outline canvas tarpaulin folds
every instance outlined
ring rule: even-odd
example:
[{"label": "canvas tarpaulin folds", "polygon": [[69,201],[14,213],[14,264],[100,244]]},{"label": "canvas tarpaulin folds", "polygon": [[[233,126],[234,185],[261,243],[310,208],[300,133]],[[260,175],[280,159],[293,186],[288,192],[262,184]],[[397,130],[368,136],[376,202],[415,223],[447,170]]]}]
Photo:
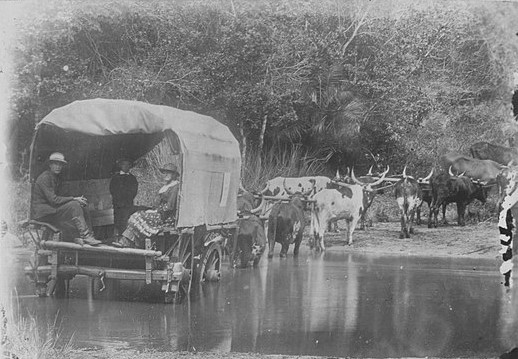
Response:
[{"label": "canvas tarpaulin folds", "polygon": [[[174,134],[177,138],[181,163],[181,189],[177,227],[188,227],[207,224],[229,223],[236,219],[236,198],[239,185],[241,160],[238,142],[228,128],[211,117],[170,107],[126,100],[93,99],[74,102],[52,111],[38,123],[31,148],[31,181],[46,167],[46,161],[51,152],[58,151],[65,153],[69,165],[65,181],[106,181],[111,175],[114,162],[120,154],[120,148],[124,147],[126,151],[125,155],[134,160],[146,154],[169,133]],[[164,164],[169,159],[163,158]]]}]

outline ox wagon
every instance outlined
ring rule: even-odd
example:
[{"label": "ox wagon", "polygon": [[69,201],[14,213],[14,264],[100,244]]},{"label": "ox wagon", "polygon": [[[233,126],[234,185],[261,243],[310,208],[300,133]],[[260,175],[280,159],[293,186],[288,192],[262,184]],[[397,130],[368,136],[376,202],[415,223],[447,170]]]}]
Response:
[{"label": "ox wagon", "polygon": [[[162,229],[155,237],[145,239],[145,248],[118,248],[105,244],[94,246],[76,244],[52,224],[29,220],[24,223],[25,233],[35,241],[35,252],[30,264],[24,269],[27,275],[34,283],[39,296],[51,295],[62,296],[67,293],[69,281],[78,275],[88,276],[92,286],[99,286],[101,290],[121,280],[140,280],[149,283],[160,283],[166,302],[179,302],[190,290],[192,282],[214,281],[219,279],[222,261],[223,242],[235,236],[237,215],[236,199],[240,181],[240,154],[238,142],[227,127],[210,117],[169,107],[124,100],[93,99],[75,102],[52,111],[37,125],[31,146],[30,163],[30,180],[32,184],[45,167],[50,153],[58,151],[66,154],[68,165],[63,174],[63,190],[68,196],[87,196],[90,216],[97,238],[107,242],[114,223],[109,185],[114,163],[122,151],[131,160],[139,160],[154,150],[160,164],[174,162],[181,170],[180,188],[174,226]],[[162,150],[156,151],[158,145]]]}]

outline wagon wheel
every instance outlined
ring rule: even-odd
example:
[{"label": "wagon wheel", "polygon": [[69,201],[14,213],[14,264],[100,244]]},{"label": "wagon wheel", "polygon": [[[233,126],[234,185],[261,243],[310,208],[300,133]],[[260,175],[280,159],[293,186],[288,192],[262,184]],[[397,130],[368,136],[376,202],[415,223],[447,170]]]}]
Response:
[{"label": "wagon wheel", "polygon": [[186,298],[189,292],[189,285],[192,280],[192,275],[190,272],[193,255],[191,239],[192,234],[182,234],[174,245],[170,262],[171,264],[181,262],[183,267],[189,271],[189,275],[187,279],[185,278],[178,283],[178,288],[176,291],[166,292],[165,295],[164,302],[167,303],[179,304]]},{"label": "wagon wheel", "polygon": [[[201,256],[199,265],[197,267],[197,276],[200,282],[212,282],[219,281],[221,272],[222,252],[220,240],[212,243],[207,247],[205,247]],[[213,238],[219,234],[214,233],[210,233],[206,238],[205,242],[215,239]]]}]

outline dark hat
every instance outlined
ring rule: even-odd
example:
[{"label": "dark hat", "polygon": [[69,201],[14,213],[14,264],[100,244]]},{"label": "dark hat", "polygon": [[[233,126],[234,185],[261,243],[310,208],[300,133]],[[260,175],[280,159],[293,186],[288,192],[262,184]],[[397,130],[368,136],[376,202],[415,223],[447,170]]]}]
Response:
[{"label": "dark hat", "polygon": [[177,173],[178,175],[180,174],[176,165],[172,163],[167,163],[159,168],[159,171],[163,173],[166,172],[170,172]]},{"label": "dark hat", "polygon": [[117,165],[120,166],[122,162],[129,162],[131,167],[133,167],[133,160],[132,162],[129,158],[125,157],[121,157],[117,159],[116,162]]}]

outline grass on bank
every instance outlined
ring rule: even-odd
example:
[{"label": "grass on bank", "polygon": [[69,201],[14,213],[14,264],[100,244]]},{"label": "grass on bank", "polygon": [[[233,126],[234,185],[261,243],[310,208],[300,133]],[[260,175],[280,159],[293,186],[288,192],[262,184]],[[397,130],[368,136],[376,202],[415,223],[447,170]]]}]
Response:
[{"label": "grass on bank", "polygon": [[13,304],[12,300],[4,300],[4,304],[0,306],[1,334],[1,352],[0,354],[2,358],[34,359],[68,359],[73,349],[72,344],[73,336],[67,340],[62,340],[61,326],[56,320],[46,328],[42,329],[38,327],[36,319],[29,314],[25,317],[21,315],[22,310],[18,304]]}]

